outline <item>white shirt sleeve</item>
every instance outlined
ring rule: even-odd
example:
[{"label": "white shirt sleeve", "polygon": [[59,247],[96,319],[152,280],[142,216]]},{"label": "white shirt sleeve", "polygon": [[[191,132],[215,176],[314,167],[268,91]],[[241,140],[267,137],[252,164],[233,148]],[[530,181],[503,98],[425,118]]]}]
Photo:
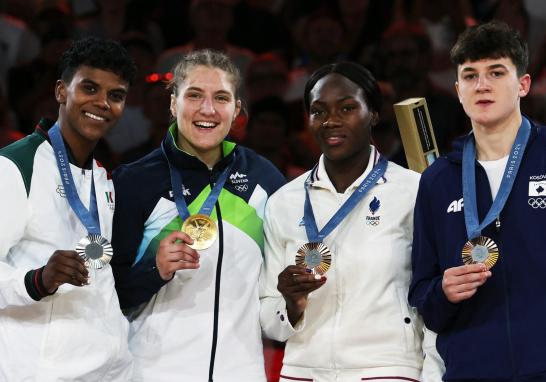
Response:
[{"label": "white shirt sleeve", "polygon": [[0,309],[15,305],[26,305],[35,302],[28,294],[24,281],[25,274],[31,269],[18,269],[7,263],[7,256],[11,248],[17,244],[22,238],[24,234],[27,220],[30,214],[30,208],[24,183],[21,173],[15,164],[10,160],[4,157],[0,157],[0,210],[2,214],[0,218]]},{"label": "white shirt sleeve", "polygon": [[274,211],[278,211],[278,209],[272,208],[270,202],[268,201],[265,212],[264,222],[265,244],[265,257],[260,279],[260,298],[261,304],[260,317],[260,321],[264,334],[269,338],[279,341],[285,341],[292,335],[297,332],[302,330],[305,325],[305,313],[294,329],[287,318],[286,304],[282,294],[277,290],[278,276],[286,266],[284,260],[285,249],[279,233],[276,227],[281,227],[275,221]]},{"label": "white shirt sleeve", "polygon": [[425,355],[422,372],[422,382],[437,382],[442,381],[442,378],[445,372],[445,365],[436,348],[436,342],[437,334],[430,330],[424,327],[423,351]]}]

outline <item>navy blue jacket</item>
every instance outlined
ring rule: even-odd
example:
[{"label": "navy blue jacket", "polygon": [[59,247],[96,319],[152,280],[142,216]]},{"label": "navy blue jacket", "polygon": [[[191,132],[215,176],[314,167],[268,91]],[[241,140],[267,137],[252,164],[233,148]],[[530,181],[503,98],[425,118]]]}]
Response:
[{"label": "navy blue jacket", "polygon": [[[413,278],[409,294],[410,304],[418,308],[428,328],[438,333],[437,348],[446,365],[445,381],[546,381],[546,128],[532,125],[532,132],[513,188],[500,217],[500,229],[493,222],[482,231],[482,235],[490,237],[498,244],[500,256],[495,266],[491,269],[492,275],[473,297],[458,304],[449,303],[442,289],[442,275],[446,269],[462,265],[461,250],[467,239],[462,200],[462,140],[456,142],[455,151],[439,159],[422,174],[414,215],[414,237],[412,259]],[[485,169],[476,161],[476,183],[478,212],[481,223],[492,203],[492,197]]]}]

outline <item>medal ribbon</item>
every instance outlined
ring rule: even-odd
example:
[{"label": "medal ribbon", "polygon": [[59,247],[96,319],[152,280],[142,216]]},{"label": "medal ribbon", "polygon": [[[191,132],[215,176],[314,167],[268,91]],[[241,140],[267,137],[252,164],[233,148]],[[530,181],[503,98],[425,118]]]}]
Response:
[{"label": "medal ribbon", "polygon": [[313,172],[312,170],[305,183],[305,193],[304,215],[303,219],[308,239],[311,242],[322,242],[326,236],[332,232],[339,224],[353,209],[384,174],[386,170],[388,162],[384,157],[380,157],[378,163],[374,166],[369,174],[365,178],[358,187],[320,231],[318,229],[309,196],[310,177]]},{"label": "medal ribbon", "polygon": [[72,174],[66,149],[60,130],[60,127],[57,121],[54,126],[50,128],[48,132],[56,159],[57,165],[66,195],[70,206],[76,215],[87,230],[89,234],[101,235],[100,225],[97,206],[93,175],[92,174],[90,197],[90,202],[89,211],[82,203],[77,192]]},{"label": "medal ribbon", "polygon": [[473,134],[469,134],[466,139],[463,148],[462,171],[462,179],[465,223],[468,237],[471,240],[481,235],[481,231],[498,217],[504,206],[508,198],[514,183],[530,135],[531,127],[530,122],[524,117],[522,117],[522,122],[518,131],[507,162],[499,190],[486,216],[480,225],[477,208],[476,191],[475,166],[475,143]]},{"label": "medal ribbon", "polygon": [[[190,215],[183,193],[183,187],[182,174],[170,162],[163,143],[162,144],[162,150],[164,155],[168,162],[174,198],[178,213],[182,220],[185,221]],[[230,165],[226,167],[220,175],[200,209],[198,214],[210,215],[225,183],[235,160],[235,156]],[[175,144],[172,135],[167,133],[167,138],[174,146]]]}]

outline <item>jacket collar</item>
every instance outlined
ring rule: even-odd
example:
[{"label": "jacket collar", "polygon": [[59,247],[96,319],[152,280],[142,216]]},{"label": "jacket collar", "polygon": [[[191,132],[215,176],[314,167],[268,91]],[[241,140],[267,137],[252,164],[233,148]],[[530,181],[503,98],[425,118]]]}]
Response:
[{"label": "jacket collar", "polygon": [[[473,134],[472,130],[467,135],[459,137],[453,141],[452,148],[453,150],[446,155],[447,159],[454,163],[458,164],[462,164],[462,154],[465,140],[467,136]],[[527,145],[528,147],[532,142],[536,137],[538,132],[536,124],[529,117],[522,113],[522,116],[528,119],[531,125],[531,131]]]}]

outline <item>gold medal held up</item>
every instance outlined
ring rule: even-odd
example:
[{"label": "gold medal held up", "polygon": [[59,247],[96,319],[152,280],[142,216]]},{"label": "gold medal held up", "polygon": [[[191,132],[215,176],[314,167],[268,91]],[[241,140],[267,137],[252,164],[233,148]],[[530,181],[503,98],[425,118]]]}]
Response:
[{"label": "gold medal held up", "polygon": [[331,254],[328,248],[321,242],[305,243],[297,252],[296,259],[296,265],[303,265],[313,273],[322,275],[327,272],[331,264]]},{"label": "gold medal held up", "polygon": [[217,225],[209,216],[202,214],[196,214],[188,217],[184,222],[181,228],[181,231],[189,235],[194,240],[193,244],[188,246],[197,250],[201,250],[209,248],[216,240],[218,233]]},{"label": "gold medal held up", "polygon": [[468,241],[464,246],[462,250],[462,259],[464,264],[470,264],[483,263],[489,271],[495,264],[498,259],[499,255],[498,247],[492,239],[485,236],[480,236]]}]

